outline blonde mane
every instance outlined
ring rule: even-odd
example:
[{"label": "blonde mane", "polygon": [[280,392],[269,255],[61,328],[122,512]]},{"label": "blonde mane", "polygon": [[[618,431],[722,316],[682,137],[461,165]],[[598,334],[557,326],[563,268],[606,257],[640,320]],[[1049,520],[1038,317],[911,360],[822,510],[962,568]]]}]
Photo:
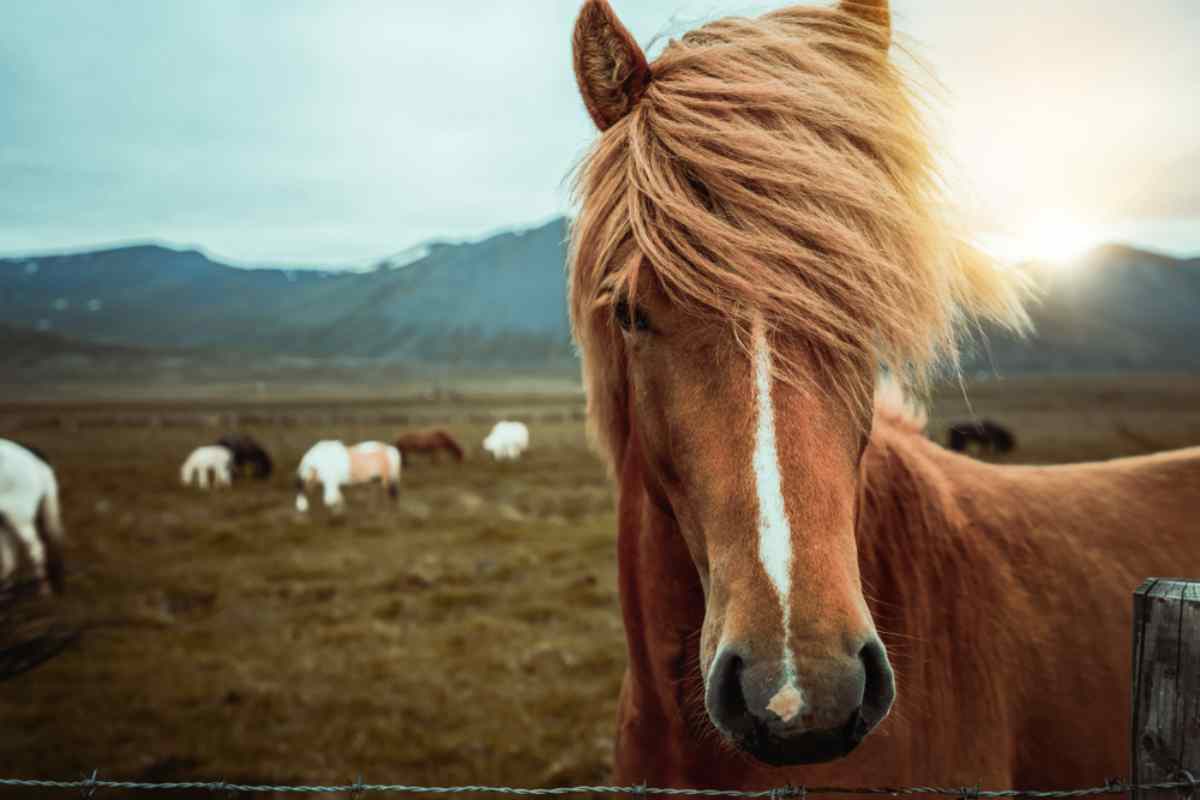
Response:
[{"label": "blonde mane", "polygon": [[923,404],[909,393],[890,375],[884,375],[877,381],[874,397],[874,412],[876,421],[884,421],[901,430],[920,435],[924,434],[928,421],[928,413]]},{"label": "blonde mane", "polygon": [[935,365],[957,366],[957,333],[962,324],[987,319],[1015,329],[1026,325],[1019,288],[961,240],[947,219],[934,158],[910,83],[888,57],[888,30],[840,9],[795,7],[753,19],[729,18],[710,23],[671,43],[651,66],[649,80],[637,103],[601,135],[576,175],[577,218],[572,231],[569,288],[573,333],[581,351],[593,433],[612,460],[620,460],[628,428],[624,356],[609,308],[614,294],[632,292],[639,269],[648,269],[671,301],[696,314],[728,321],[740,342],[749,343],[750,322],[760,314],[773,333],[803,338],[815,354],[820,374],[802,376],[794,363],[778,363],[779,377],[832,393],[861,413],[871,413],[874,368],[883,366],[910,390],[922,389]]}]

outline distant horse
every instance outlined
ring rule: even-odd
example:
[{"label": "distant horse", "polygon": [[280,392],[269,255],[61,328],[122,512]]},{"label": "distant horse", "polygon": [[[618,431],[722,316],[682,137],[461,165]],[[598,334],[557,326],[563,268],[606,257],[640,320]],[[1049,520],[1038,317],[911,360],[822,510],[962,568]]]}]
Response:
[{"label": "distant horse", "polygon": [[653,65],[604,0],[587,0],[574,30],[575,73],[586,109],[602,133],[577,173],[568,280],[571,323],[581,356],[590,427],[618,482],[618,585],[628,648],[614,755],[617,783],[680,787],[895,786],[935,779],[951,786],[1060,788],[1123,772],[1128,766],[1131,592],[1150,574],[1200,574],[1200,448],[1100,463],[1050,467],[998,466],[959,456],[926,439],[900,391],[881,393],[880,371],[919,388],[937,363],[954,364],[958,331],[988,322],[1024,330],[1023,292],[1013,279],[957,237],[918,110],[923,104],[892,60],[887,0],[843,0],[836,5],[717,20],[667,43]]},{"label": "distant horse", "polygon": [[495,460],[517,460],[529,446],[529,430],[522,422],[508,421],[501,421],[496,423],[482,444],[483,449],[491,453]]},{"label": "distant horse", "polygon": [[324,440],[316,443],[304,454],[297,472],[296,486],[297,492],[295,506],[298,511],[305,512],[310,508],[306,494],[309,487],[315,484],[322,484],[324,505],[328,508],[341,508],[344,502],[341,487],[379,480],[393,500],[398,497],[402,458],[396,447],[376,441],[367,441],[348,447],[336,440]]},{"label": "distant horse", "polygon": [[65,536],[60,510],[57,480],[52,468],[28,448],[0,438],[0,583],[8,584],[17,569],[17,557],[13,544],[13,538],[24,547],[30,565],[42,591],[52,588],[61,592],[64,582],[62,548]]},{"label": "distant horse", "polygon": [[181,468],[181,481],[184,486],[196,485],[201,489],[208,489],[212,485],[216,487],[230,487],[232,482],[234,457],[233,451],[227,447],[216,445],[207,445],[196,448],[187,458]]},{"label": "distant horse", "polygon": [[444,450],[449,453],[458,462],[463,461],[463,450],[454,438],[446,431],[442,429],[432,429],[423,431],[413,431],[402,434],[395,441],[395,446],[400,452],[406,464],[412,465],[412,456],[416,453],[428,453],[435,462],[440,452]]},{"label": "distant horse", "polygon": [[947,447],[956,452],[966,452],[971,443],[977,444],[984,452],[1005,453],[1011,452],[1015,446],[1015,437],[1007,428],[991,420],[985,419],[976,422],[966,422],[954,423],[947,428]]},{"label": "distant horse", "polygon": [[272,460],[266,451],[257,440],[247,434],[239,433],[233,433],[221,437],[215,444],[228,448],[233,453],[233,461],[232,470],[235,475],[240,475],[245,468],[249,467],[254,477],[260,479],[265,479],[269,477],[273,468]]}]

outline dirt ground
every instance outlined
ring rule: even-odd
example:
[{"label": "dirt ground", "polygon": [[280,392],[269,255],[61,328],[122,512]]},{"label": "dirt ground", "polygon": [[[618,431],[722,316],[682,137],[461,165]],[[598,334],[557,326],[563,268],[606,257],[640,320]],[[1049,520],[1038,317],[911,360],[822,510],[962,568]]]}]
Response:
[{"label": "dirt ground", "polygon": [[[239,408],[215,398],[26,404],[0,401],[0,432],[44,449],[59,471],[68,533],[68,593],[48,601],[26,600],[8,614],[78,627],[83,634],[73,646],[38,668],[0,684],[0,776],[74,778],[98,768],[104,777],[281,782],[350,782],[361,773],[367,781],[445,784],[480,783],[528,786],[605,781],[611,758],[612,723],[625,652],[615,590],[613,495],[604,468],[586,445],[578,394],[529,397],[455,393],[390,402],[270,398]],[[969,388],[973,413],[1010,425],[1019,443],[1007,461],[1050,462],[1109,457],[1200,443],[1200,378],[992,380]],[[469,448],[464,464],[416,462],[406,467],[400,500],[392,505],[374,486],[350,490],[344,515],[294,512],[291,473],[302,452],[317,438],[390,439],[407,425],[442,423]],[[246,480],[228,491],[205,493],[179,486],[178,466],[191,449],[223,433],[236,412],[239,427],[259,438],[275,456],[277,472],[267,483]],[[521,462],[494,464],[477,447],[494,417],[529,421],[533,448]],[[969,413],[960,391],[948,386],[933,401],[930,432],[939,439],[946,423]]]}]

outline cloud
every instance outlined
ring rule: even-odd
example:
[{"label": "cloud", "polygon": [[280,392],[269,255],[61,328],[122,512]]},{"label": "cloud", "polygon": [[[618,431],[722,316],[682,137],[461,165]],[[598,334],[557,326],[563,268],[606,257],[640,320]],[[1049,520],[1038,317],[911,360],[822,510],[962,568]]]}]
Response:
[{"label": "cloud", "polygon": [[[568,40],[577,4],[555,0],[501,4],[368,1],[327,3],[260,0],[254,3],[49,2],[7,5],[0,17],[0,171],[0,250],[42,249],[132,238],[191,242],[243,261],[347,262],[382,256],[434,236],[468,236],[566,210],[565,177],[594,135],[574,89]],[[947,85],[955,108],[945,124],[967,196],[984,199],[991,215],[1010,216],[1033,196],[1085,194],[1108,215],[1171,208],[1197,214],[1196,195],[1176,170],[1153,171],[1200,148],[1200,118],[1190,76],[1200,73],[1200,23],[1192,0],[1137,4],[1109,0],[912,2],[896,3],[897,25],[912,33]],[[678,33],[710,17],[783,5],[660,0],[617,3],[617,8],[640,41]],[[1141,200],[1122,212],[1121,201],[1135,186]]]}]

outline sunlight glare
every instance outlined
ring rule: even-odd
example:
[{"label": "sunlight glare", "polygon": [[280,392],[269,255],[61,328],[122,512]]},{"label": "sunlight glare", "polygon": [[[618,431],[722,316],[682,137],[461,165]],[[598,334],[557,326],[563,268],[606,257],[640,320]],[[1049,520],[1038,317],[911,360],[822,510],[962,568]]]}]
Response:
[{"label": "sunlight glare", "polygon": [[1060,267],[1068,264],[1101,242],[1102,234],[1097,228],[1060,209],[1043,209],[1030,218],[1019,235],[1019,249],[1023,258],[1043,261]]}]

